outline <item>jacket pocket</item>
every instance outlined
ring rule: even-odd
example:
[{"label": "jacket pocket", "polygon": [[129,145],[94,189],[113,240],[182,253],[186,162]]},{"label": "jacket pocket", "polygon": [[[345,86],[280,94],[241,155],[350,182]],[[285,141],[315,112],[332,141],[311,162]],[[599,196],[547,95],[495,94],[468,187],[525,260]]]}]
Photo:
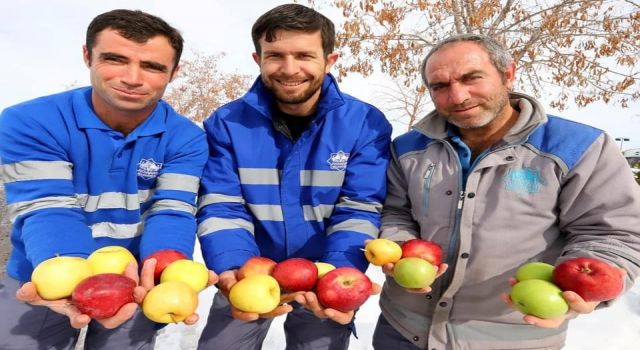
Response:
[{"label": "jacket pocket", "polygon": [[432,184],[432,179],[436,169],[436,164],[432,162],[427,168],[423,180],[423,191],[422,195],[423,205],[423,212],[425,216],[427,213],[429,208],[429,204],[430,192]]}]

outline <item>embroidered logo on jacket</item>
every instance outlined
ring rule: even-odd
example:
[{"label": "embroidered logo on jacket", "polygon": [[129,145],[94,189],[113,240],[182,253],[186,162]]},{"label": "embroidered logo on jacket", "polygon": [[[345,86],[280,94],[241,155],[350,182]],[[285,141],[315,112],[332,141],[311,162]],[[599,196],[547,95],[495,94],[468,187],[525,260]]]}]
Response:
[{"label": "embroidered logo on jacket", "polygon": [[158,163],[151,159],[141,159],[138,165],[137,172],[137,176],[145,180],[153,179],[157,176],[159,172],[162,167],[162,163]]},{"label": "embroidered logo on jacket", "polygon": [[331,153],[330,157],[327,161],[327,162],[330,166],[331,169],[336,170],[342,171],[346,169],[348,160],[350,154],[343,151],[339,151],[336,153]]},{"label": "embroidered logo on jacket", "polygon": [[539,171],[531,168],[523,168],[521,169],[509,169],[504,176],[504,185],[506,190],[514,192],[521,196],[534,193],[538,193],[542,187],[546,184]]}]

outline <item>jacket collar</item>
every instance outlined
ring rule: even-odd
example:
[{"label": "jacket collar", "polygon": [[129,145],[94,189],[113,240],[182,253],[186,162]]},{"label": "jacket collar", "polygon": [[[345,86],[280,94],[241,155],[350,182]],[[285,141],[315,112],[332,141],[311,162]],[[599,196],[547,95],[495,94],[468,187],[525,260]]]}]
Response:
[{"label": "jacket collar", "polygon": [[[514,125],[503,138],[506,143],[511,144],[521,142],[528,137],[537,126],[547,121],[547,116],[543,106],[533,97],[521,93],[511,92],[509,95],[511,105],[519,111],[519,115],[518,119]],[[448,124],[445,119],[440,116],[437,111],[433,110],[418,122],[414,125],[413,129],[434,139],[444,139],[448,137]]]},{"label": "jacket collar", "polygon": [[[77,124],[80,129],[89,129],[112,130],[109,126],[104,123],[95,113],[92,106],[91,99],[92,87],[84,87],[72,91],[73,95],[73,110]],[[171,108],[163,101],[159,101],[155,108],[142,124],[137,127],[129,134],[128,138],[133,137],[148,136],[166,132],[166,116]]]},{"label": "jacket collar", "polygon": [[[275,105],[275,101],[273,95],[263,82],[259,75],[250,89],[241,99],[246,103],[268,118],[272,118],[272,109]],[[343,96],[333,75],[329,73],[325,77],[322,84],[320,98],[316,112],[317,118],[324,116],[329,111],[337,108],[345,104]]]}]

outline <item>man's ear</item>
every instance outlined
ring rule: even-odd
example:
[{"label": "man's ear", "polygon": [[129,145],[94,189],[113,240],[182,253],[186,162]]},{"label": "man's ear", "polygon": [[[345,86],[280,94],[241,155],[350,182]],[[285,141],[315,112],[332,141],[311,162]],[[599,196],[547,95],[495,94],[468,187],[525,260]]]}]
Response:
[{"label": "man's ear", "polygon": [[513,88],[515,77],[516,68],[514,62],[511,62],[506,68],[503,74],[504,83],[505,85],[508,89],[510,92]]},{"label": "man's ear", "polygon": [[89,49],[88,49],[86,45],[84,45],[82,46],[83,54],[83,59],[87,67],[90,67],[91,63],[91,53]]},{"label": "man's ear", "polygon": [[335,52],[333,52],[326,56],[326,62],[325,69],[325,73],[329,73],[332,67],[336,62],[339,57],[339,53]]},{"label": "man's ear", "polygon": [[174,81],[178,75],[178,74],[180,70],[181,66],[178,64],[173,70],[172,74],[171,75],[170,82]]},{"label": "man's ear", "polygon": [[259,66],[260,66],[261,60],[261,58],[259,54],[255,52],[251,54],[253,55],[252,56],[255,63]]}]

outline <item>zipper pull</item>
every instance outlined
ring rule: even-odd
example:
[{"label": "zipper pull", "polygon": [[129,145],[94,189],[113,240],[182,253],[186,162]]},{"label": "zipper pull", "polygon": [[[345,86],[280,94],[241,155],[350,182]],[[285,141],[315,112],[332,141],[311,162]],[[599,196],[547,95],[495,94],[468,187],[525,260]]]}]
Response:
[{"label": "zipper pull", "polygon": [[465,196],[465,191],[461,191],[460,193],[458,202],[457,209],[462,209]]}]

